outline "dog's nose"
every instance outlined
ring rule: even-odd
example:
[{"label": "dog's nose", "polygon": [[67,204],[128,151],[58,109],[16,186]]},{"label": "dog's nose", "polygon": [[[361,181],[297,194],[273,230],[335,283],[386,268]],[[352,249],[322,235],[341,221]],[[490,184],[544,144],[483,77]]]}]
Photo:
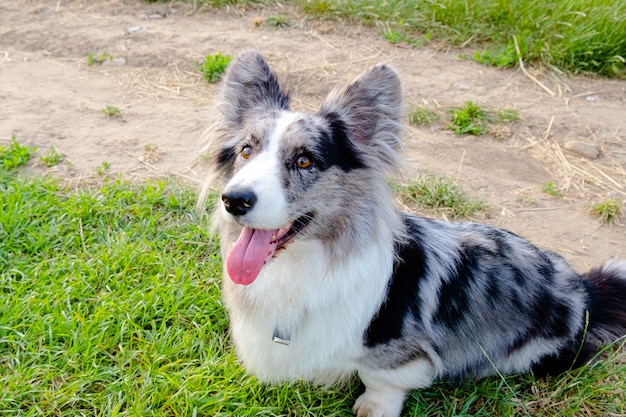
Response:
[{"label": "dog's nose", "polygon": [[237,216],[244,215],[253,208],[257,200],[255,193],[249,190],[246,189],[242,190],[235,190],[222,194],[222,199],[225,209],[230,213]]}]

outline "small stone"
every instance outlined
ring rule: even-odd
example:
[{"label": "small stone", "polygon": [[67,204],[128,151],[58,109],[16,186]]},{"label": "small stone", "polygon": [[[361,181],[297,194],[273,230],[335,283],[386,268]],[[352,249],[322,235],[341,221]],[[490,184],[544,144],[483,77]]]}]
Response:
[{"label": "small stone", "polygon": [[127,63],[126,62],[125,58],[121,57],[117,57],[109,60],[104,61],[101,66],[110,67],[114,67],[123,66]]},{"label": "small stone", "polygon": [[588,95],[590,96],[586,96],[586,100],[592,102],[597,100],[597,97],[593,95]]},{"label": "small stone", "polygon": [[142,28],[141,26],[132,26],[128,28],[128,32],[130,33],[134,33],[139,32],[143,29]]},{"label": "small stone", "polygon": [[461,90],[467,91],[472,89],[471,88],[469,85],[462,83],[457,83],[456,86]]},{"label": "small stone", "polygon": [[563,147],[567,150],[590,159],[595,159],[599,157],[600,152],[599,148],[595,145],[583,142],[577,141],[567,141]]},{"label": "small stone", "polygon": [[167,12],[155,11],[147,15],[148,19],[154,20],[163,19],[167,17]]}]

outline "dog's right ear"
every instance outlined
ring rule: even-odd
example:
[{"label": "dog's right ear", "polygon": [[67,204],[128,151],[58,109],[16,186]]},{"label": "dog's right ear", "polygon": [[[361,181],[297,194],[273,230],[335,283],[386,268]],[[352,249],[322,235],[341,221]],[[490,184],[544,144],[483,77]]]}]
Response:
[{"label": "dog's right ear", "polygon": [[289,96],[281,90],[276,76],[260,53],[255,50],[246,50],[241,53],[229,66],[223,80],[222,89],[222,98],[219,108],[226,120],[237,125],[241,124],[249,112],[255,110],[267,111],[273,109],[287,109],[289,105]]}]

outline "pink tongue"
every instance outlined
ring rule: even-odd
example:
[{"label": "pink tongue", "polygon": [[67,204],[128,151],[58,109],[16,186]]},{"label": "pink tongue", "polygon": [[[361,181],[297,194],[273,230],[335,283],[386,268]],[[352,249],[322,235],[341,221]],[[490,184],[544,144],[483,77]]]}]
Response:
[{"label": "pink tongue", "polygon": [[267,260],[274,254],[277,244],[271,242],[273,235],[277,232],[274,230],[265,230],[255,229],[244,227],[237,241],[227,255],[226,264],[227,271],[232,281],[238,284],[249,285],[256,279],[261,269]]}]

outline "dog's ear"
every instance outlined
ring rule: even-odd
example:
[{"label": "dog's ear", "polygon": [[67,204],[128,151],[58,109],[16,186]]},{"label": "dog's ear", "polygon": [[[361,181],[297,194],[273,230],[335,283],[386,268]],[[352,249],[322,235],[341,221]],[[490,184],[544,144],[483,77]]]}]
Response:
[{"label": "dog's ear", "polygon": [[287,109],[289,104],[289,96],[281,90],[276,76],[260,53],[255,50],[246,50],[240,54],[229,66],[222,83],[222,98],[219,108],[226,120],[232,123],[239,124],[244,120],[250,110],[269,110],[273,108]]},{"label": "dog's ear", "polygon": [[334,124],[339,123],[343,124],[349,140],[359,148],[367,150],[370,155],[374,155],[385,163],[387,167],[396,168],[398,158],[397,151],[401,146],[400,135],[402,131],[401,119],[403,114],[402,103],[402,86],[398,75],[394,69],[387,65],[381,64],[371,67],[346,86],[338,87],[329,94],[322,106],[319,114]]}]

